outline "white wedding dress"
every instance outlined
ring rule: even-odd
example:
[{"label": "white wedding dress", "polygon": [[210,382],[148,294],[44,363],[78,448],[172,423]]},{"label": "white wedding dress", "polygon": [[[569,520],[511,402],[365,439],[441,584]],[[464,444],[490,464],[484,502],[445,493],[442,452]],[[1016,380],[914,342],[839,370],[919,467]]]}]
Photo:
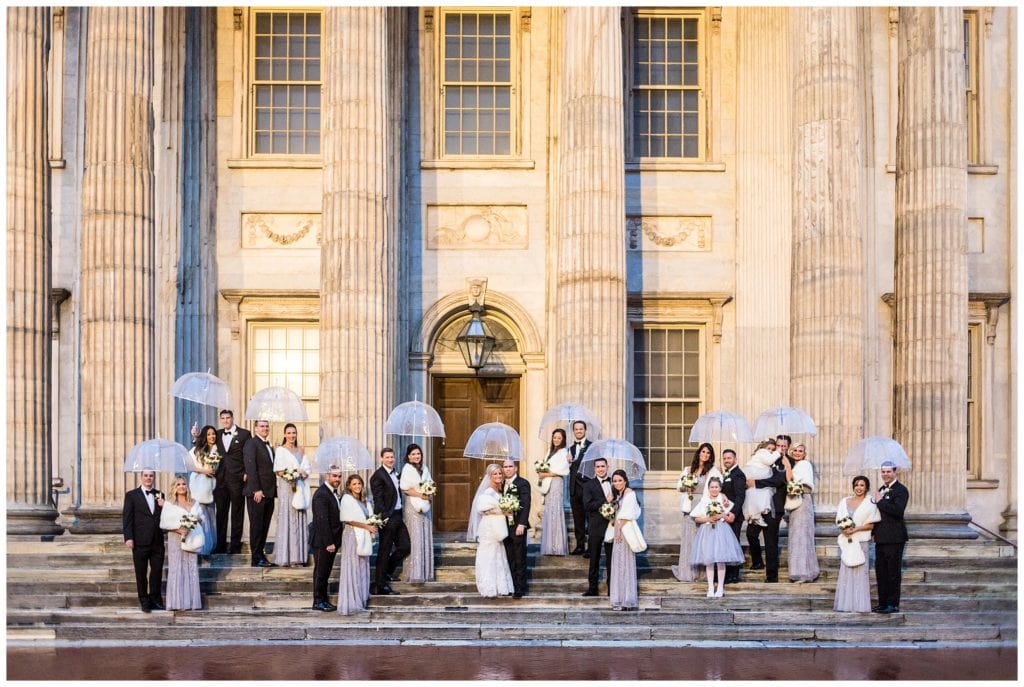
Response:
[{"label": "white wedding dress", "polygon": [[474,498],[473,511],[480,514],[480,519],[476,529],[476,536],[478,544],[475,562],[475,573],[478,592],[484,597],[495,597],[513,593],[513,582],[503,541],[509,535],[505,514],[486,512],[497,508],[499,495],[493,488],[489,487]]}]

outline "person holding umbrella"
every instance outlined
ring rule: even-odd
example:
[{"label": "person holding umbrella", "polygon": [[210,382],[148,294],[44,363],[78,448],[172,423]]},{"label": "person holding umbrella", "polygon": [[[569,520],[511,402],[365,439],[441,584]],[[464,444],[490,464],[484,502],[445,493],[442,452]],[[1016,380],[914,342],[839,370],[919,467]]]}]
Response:
[{"label": "person holding umbrella", "polygon": [[154,487],[155,470],[143,470],[140,474],[140,486],[125,493],[122,516],[122,527],[125,544],[132,553],[139,602],[142,612],[149,613],[153,610],[166,610],[161,596],[162,577],[165,554],[164,534],[160,527],[161,510],[164,504],[164,494]]}]

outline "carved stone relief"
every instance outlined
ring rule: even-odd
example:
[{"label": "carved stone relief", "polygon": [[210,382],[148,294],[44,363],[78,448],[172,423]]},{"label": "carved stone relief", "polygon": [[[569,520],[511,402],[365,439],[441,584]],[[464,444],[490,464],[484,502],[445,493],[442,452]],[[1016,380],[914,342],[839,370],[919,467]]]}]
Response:
[{"label": "carved stone relief", "polygon": [[321,215],[317,213],[242,213],[242,248],[315,248],[319,246],[321,230]]},{"label": "carved stone relief", "polygon": [[433,250],[441,249],[472,250],[484,248],[491,249],[524,249],[528,247],[527,207],[523,205],[428,205],[426,209],[426,234],[427,248]]},{"label": "carved stone relief", "polygon": [[628,249],[635,251],[711,251],[712,218],[707,216],[629,216],[627,222]]}]

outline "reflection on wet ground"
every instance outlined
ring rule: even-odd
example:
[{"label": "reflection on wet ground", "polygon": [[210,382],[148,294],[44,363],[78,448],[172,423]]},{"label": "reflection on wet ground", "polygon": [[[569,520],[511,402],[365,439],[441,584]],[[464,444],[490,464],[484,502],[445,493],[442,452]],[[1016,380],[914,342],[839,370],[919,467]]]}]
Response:
[{"label": "reflection on wet ground", "polygon": [[248,679],[295,680],[387,680],[400,679],[465,680],[887,680],[928,679],[1015,680],[1017,675],[1017,647],[965,648],[949,646],[934,648],[791,648],[782,646],[766,648],[522,646],[467,646],[383,645],[365,646],[281,642],[272,644],[200,646],[141,646],[50,648],[7,647],[7,678],[20,680],[123,679],[148,680]]}]

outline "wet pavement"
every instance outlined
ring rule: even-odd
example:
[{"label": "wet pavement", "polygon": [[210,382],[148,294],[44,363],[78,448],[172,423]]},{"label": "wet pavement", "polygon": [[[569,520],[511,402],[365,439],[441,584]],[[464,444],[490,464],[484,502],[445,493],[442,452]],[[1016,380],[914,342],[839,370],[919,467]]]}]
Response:
[{"label": "wet pavement", "polygon": [[801,647],[775,646],[766,648],[591,646],[540,646],[519,644],[504,646],[377,645],[373,646],[277,642],[260,644],[108,646],[40,648],[7,646],[7,678],[15,680],[190,680],[209,679],[318,680],[325,679],[368,680],[824,680],[1015,680],[1017,675],[1017,646],[976,648],[956,646],[920,647]]}]

